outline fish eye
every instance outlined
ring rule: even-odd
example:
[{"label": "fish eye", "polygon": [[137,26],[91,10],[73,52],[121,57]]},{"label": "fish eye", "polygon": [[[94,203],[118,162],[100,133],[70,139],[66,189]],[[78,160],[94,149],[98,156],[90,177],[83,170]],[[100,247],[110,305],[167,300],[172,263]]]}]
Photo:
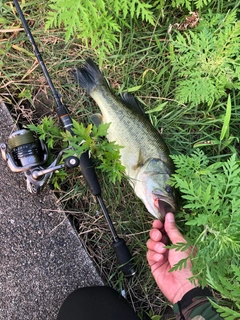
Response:
[{"label": "fish eye", "polygon": [[168,194],[172,193],[172,187],[169,185],[167,185],[165,189],[167,193],[170,193]]}]

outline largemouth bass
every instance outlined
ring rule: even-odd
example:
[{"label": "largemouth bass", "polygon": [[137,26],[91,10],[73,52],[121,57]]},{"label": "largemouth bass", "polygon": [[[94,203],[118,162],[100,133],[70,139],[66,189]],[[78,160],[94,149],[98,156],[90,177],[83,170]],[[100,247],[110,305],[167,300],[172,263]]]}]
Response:
[{"label": "largemouth bass", "polygon": [[92,60],[88,58],[82,68],[75,68],[71,72],[75,79],[97,103],[100,109],[102,114],[93,115],[92,119],[95,124],[103,123],[110,123],[107,138],[110,141],[114,141],[119,145],[123,147],[120,151],[122,165],[126,167],[126,173],[129,178],[130,183],[136,194],[143,202],[148,211],[156,218],[163,220],[166,213],[175,211],[175,201],[172,188],[167,183],[173,170],[173,164],[169,154],[169,150],[158,132],[151,124],[143,110],[140,103],[130,93],[124,93],[121,100],[113,94],[98,67]]}]

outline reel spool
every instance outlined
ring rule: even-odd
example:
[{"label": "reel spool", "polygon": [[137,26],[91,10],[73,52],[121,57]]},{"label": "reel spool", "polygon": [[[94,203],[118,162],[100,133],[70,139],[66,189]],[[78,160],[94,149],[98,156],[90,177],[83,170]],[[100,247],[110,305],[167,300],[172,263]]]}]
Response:
[{"label": "reel spool", "polygon": [[40,179],[34,179],[32,176],[32,170],[39,169],[44,169],[40,166],[47,162],[48,158],[48,151],[46,146],[41,139],[36,139],[31,131],[24,129],[15,132],[10,135],[8,141],[8,145],[1,143],[0,146],[2,157],[7,163],[11,171],[19,173],[24,173],[27,181],[27,188],[29,192],[34,193],[39,193],[46,181],[42,176]]},{"label": "reel spool", "polygon": [[10,168],[13,172],[23,172],[33,167],[42,165],[47,162],[48,157],[48,153],[47,148],[43,141],[34,137],[31,131],[24,129],[12,133],[9,137],[8,142],[8,146],[10,150],[9,153],[6,153],[7,147],[4,148],[3,143],[1,146],[1,150],[5,155],[7,161]]}]

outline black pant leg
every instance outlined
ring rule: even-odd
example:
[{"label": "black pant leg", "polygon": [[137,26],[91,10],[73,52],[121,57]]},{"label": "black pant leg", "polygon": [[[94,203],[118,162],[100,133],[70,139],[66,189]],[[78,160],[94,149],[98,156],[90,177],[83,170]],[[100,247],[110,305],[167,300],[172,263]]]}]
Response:
[{"label": "black pant leg", "polygon": [[61,307],[58,315],[57,320],[138,320],[140,319],[126,300],[116,291],[110,287],[104,286],[97,287],[87,287],[78,289],[70,294],[66,299]]}]

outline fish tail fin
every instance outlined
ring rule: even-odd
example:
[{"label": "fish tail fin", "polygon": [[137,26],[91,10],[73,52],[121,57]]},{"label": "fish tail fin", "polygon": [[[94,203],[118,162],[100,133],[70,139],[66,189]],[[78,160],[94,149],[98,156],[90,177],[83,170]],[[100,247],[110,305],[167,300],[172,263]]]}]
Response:
[{"label": "fish tail fin", "polygon": [[77,67],[71,70],[70,72],[75,80],[83,88],[90,94],[92,90],[94,90],[97,86],[101,86],[103,85],[107,86],[106,80],[104,78],[97,65],[89,58],[87,58],[84,64],[81,68],[77,68]]}]

